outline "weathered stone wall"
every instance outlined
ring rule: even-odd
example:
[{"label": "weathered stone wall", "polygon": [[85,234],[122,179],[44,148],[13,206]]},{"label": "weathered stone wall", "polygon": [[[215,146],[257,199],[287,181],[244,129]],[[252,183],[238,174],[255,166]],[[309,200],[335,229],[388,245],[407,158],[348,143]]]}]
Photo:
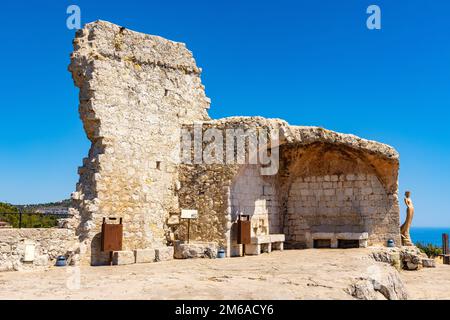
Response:
[{"label": "weathered stone wall", "polygon": [[82,243],[81,249],[84,260],[93,264],[107,263],[108,255],[100,252],[100,237],[102,217],[122,217],[124,225],[124,250],[151,248],[165,245],[167,233],[166,220],[170,212],[179,210],[178,203],[174,190],[176,182],[179,145],[179,128],[182,123],[208,119],[209,100],[206,96],[200,78],[200,72],[191,53],[184,45],[161,38],[131,31],[108,22],[98,21],[88,24],[77,32],[69,69],[72,73],[75,84],[80,88],[80,114],[87,135],[92,144],[88,155],[79,171],[80,179],[73,197],[79,214],[80,224],[77,231]]},{"label": "weathered stone wall", "polygon": [[276,175],[261,175],[261,166],[249,164],[242,167],[233,179],[230,196],[231,204],[231,219],[234,223],[230,231],[230,255],[234,256],[242,254],[242,246],[237,244],[237,222],[239,215],[246,215],[250,216],[251,226],[251,237],[271,234],[280,233],[280,225],[281,218],[276,185]]},{"label": "weathered stone wall", "polygon": [[[214,242],[226,250],[228,256],[231,256],[231,247],[237,236],[236,223],[238,211],[249,212],[253,216],[256,207],[259,214],[264,216],[263,212],[276,215],[273,206],[266,203],[266,209],[264,209],[263,185],[259,185],[259,182],[264,180],[266,187],[273,184],[273,177],[269,176],[262,177],[257,173],[261,167],[244,164],[208,164],[203,163],[199,164],[180,164],[179,173],[180,188],[177,192],[181,209],[198,209],[199,217],[191,223],[190,235],[192,240]],[[278,120],[265,119],[260,117],[253,118],[239,117],[234,117],[198,123],[201,127],[202,133],[211,128],[219,129],[223,134],[224,150],[227,143],[226,129],[240,129],[244,130],[258,128],[264,129],[270,132],[286,122]],[[186,220],[171,226],[175,239],[186,239],[187,229]],[[248,154],[249,145],[247,140],[245,149]],[[273,193],[275,191],[266,188],[266,192]],[[193,125],[184,127],[193,130]],[[271,223],[276,228],[275,218]],[[237,149],[235,149],[235,159],[237,159]],[[192,153],[194,153],[194,145],[192,145]],[[268,198],[273,198],[272,194]]]},{"label": "weathered stone wall", "polygon": [[305,247],[312,247],[311,233],[315,232],[338,233],[358,233],[369,232],[369,244],[385,244],[388,238],[398,239],[397,234],[391,234],[394,230],[390,230],[391,225],[398,226],[398,220],[390,209],[393,203],[394,197],[390,198],[378,179],[375,175],[356,174],[338,175],[298,178],[294,181],[289,192],[285,231],[287,241],[293,241],[299,243],[303,243]]},{"label": "weathered stone wall", "polygon": [[311,233],[360,233],[367,232],[369,236],[369,245],[378,244],[384,245],[389,238],[400,244],[399,231],[399,211],[397,191],[398,162],[389,158],[381,159],[357,149],[353,150],[346,147],[320,143],[316,143],[306,146],[284,146],[281,151],[282,159],[280,181],[280,188],[284,190],[281,202],[286,205],[284,219],[284,231],[287,241],[294,243],[296,247],[311,247],[313,242]]},{"label": "weathered stone wall", "polygon": [[[269,129],[279,128],[280,160],[280,169],[274,176],[260,176],[259,165],[189,165],[180,167],[180,175],[181,187],[179,192],[180,206],[199,210],[199,220],[194,222],[191,233],[197,241],[216,241],[227,250],[229,255],[240,251],[235,244],[236,236],[236,222],[238,214],[249,214],[252,218],[252,225],[261,226],[261,220],[267,219],[267,233],[285,233],[289,242],[293,242],[296,247],[310,247],[312,241],[310,234],[316,232],[349,232],[369,234],[368,244],[385,244],[388,239],[394,239],[399,245],[399,212],[397,191],[398,167],[398,154],[388,146],[349,135],[341,134],[320,128],[290,126],[284,121],[273,119],[233,117],[203,123],[203,130],[213,127],[219,129],[240,127],[245,130],[253,127]],[[183,225],[175,227],[175,237],[183,239],[187,229]]]},{"label": "weathered stone wall", "polygon": [[[74,254],[78,247],[78,240],[72,230],[66,229],[49,228],[21,229],[0,229],[0,271],[25,270],[33,268],[47,267],[53,265],[56,261],[57,256],[62,255],[70,257]],[[24,262],[26,244],[30,244],[34,249],[34,258],[30,261]]]},{"label": "weathered stone wall", "polygon": [[265,176],[261,175],[260,166],[256,165],[249,165],[242,168],[235,178],[231,190],[231,212],[232,220],[235,221],[239,215],[250,215],[254,229],[252,227],[252,236],[273,233],[280,233],[280,211],[276,189],[276,176]]}]

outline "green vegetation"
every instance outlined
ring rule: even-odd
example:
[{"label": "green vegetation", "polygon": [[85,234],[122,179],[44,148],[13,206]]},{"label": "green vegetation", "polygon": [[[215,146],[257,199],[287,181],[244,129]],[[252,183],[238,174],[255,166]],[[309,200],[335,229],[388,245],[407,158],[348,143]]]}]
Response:
[{"label": "green vegetation", "polygon": [[18,212],[18,208],[10,204],[6,203],[4,203],[0,202],[0,213],[16,213]]},{"label": "green vegetation", "polygon": [[[48,228],[57,226],[57,217],[40,213],[29,214],[32,213],[28,211],[22,214],[22,228]],[[20,217],[18,208],[10,204],[0,202],[0,220],[8,223],[14,228],[18,228],[20,221]]]},{"label": "green vegetation", "polygon": [[430,243],[425,245],[425,244],[419,242],[415,244],[417,248],[418,248],[423,252],[430,258],[434,258],[442,254],[442,249],[438,246],[436,246]]},{"label": "green vegetation", "polygon": [[70,199],[66,199],[59,202],[53,202],[47,203],[35,204],[15,205],[15,206],[23,212],[35,212],[36,210],[54,207],[69,208],[71,204],[71,200]]}]

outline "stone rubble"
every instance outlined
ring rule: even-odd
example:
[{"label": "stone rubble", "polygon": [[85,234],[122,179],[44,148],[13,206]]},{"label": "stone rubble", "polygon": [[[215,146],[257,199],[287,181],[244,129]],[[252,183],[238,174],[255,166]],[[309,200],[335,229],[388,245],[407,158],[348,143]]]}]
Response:
[{"label": "stone rubble", "polygon": [[406,300],[408,297],[407,291],[396,270],[386,271],[383,270],[375,276],[361,277],[349,286],[348,293],[356,299],[365,300]]},{"label": "stone rubble", "polygon": [[377,261],[388,263],[394,266],[398,269],[409,270],[419,270],[424,267],[429,268],[436,267],[436,262],[432,259],[428,258],[426,254],[420,251],[417,247],[413,246],[403,246],[400,248],[380,248],[372,253],[372,257]]}]

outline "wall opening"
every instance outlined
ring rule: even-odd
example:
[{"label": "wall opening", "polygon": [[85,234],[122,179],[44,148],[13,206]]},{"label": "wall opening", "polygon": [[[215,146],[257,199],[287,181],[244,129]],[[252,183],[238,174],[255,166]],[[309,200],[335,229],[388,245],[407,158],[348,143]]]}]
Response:
[{"label": "wall opening", "polygon": [[338,239],[338,248],[346,249],[351,248],[359,248],[360,246],[360,241],[358,240],[339,239]]},{"label": "wall opening", "polygon": [[321,248],[331,248],[331,239],[315,239],[314,242],[313,247],[316,248],[320,249]]}]

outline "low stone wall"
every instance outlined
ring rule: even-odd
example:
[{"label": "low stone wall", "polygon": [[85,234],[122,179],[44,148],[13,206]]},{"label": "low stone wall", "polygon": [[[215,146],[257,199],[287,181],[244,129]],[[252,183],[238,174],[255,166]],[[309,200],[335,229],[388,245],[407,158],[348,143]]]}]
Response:
[{"label": "low stone wall", "polygon": [[70,256],[74,253],[78,246],[78,242],[72,230],[68,229],[45,228],[31,229],[0,229],[0,271],[17,271],[50,266],[55,264],[57,256],[61,255]]}]

